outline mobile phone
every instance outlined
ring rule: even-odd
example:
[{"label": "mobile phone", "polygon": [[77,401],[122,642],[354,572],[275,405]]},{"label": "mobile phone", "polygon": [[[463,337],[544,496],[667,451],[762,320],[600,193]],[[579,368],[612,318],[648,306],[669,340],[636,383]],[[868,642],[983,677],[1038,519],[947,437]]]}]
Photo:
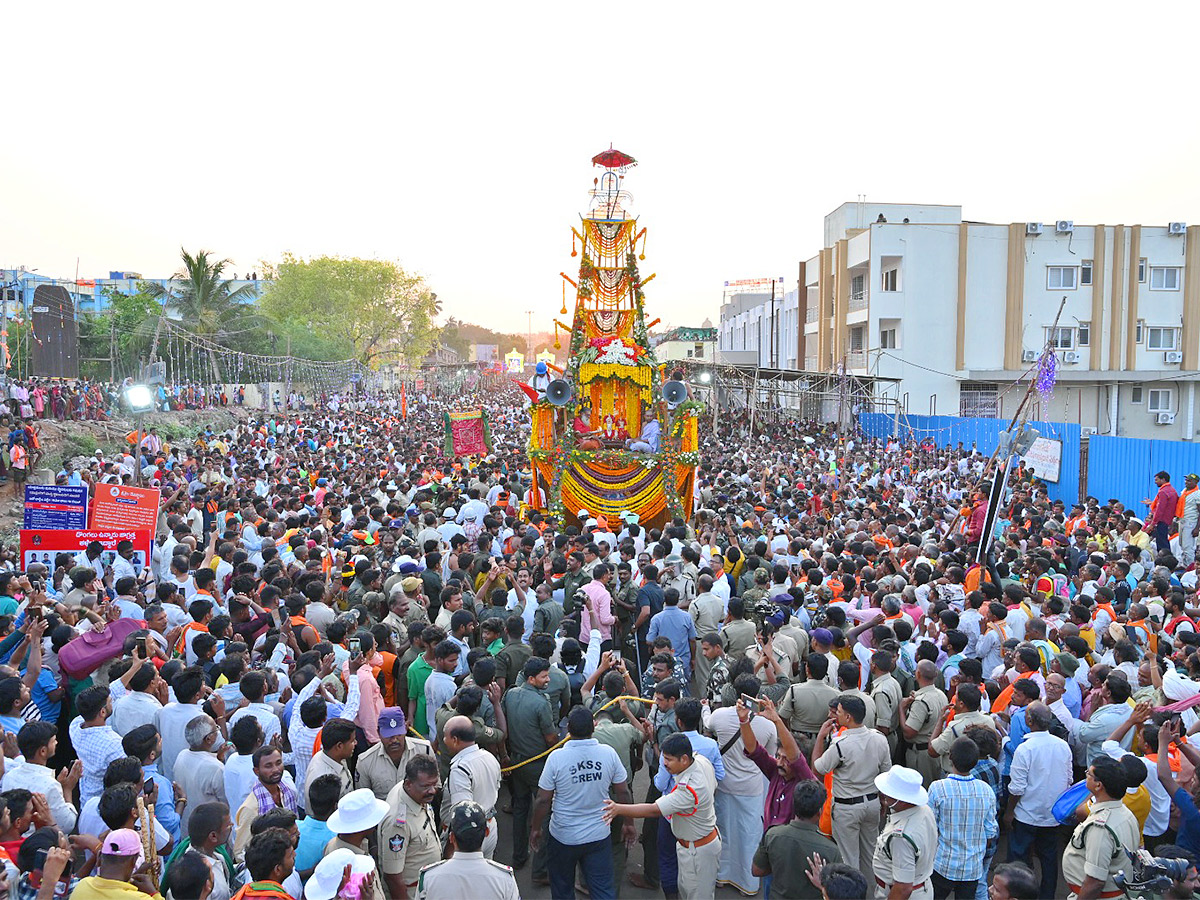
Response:
[{"label": "mobile phone", "polygon": [[348,648],[352,657],[357,657],[360,653],[360,640],[356,637],[351,637],[348,642]]},{"label": "mobile phone", "polygon": [[148,797],[153,791],[154,787],[154,783],[151,779],[144,782],[144,792]]},{"label": "mobile phone", "polygon": [[138,642],[141,656],[145,659],[149,659],[148,646],[148,637],[139,637]]},{"label": "mobile phone", "polygon": [[44,868],[48,853],[48,848],[43,848],[38,850],[35,856],[34,870],[39,871]]},{"label": "mobile phone", "polygon": [[28,617],[32,620],[41,620],[43,613],[40,606],[30,606],[27,611]]},{"label": "mobile phone", "polygon": [[741,700],[748,705],[761,705],[762,701],[761,698],[751,697],[750,695],[742,694],[740,696]]}]

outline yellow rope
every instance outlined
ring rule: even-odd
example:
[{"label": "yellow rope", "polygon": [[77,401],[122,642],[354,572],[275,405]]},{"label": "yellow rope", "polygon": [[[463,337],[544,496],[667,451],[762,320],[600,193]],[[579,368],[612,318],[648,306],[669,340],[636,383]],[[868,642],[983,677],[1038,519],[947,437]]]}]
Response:
[{"label": "yellow rope", "polygon": [[[514,765],[500,769],[503,774],[507,774],[527,764],[546,757],[553,751],[564,745],[570,738],[569,734],[542,753]],[[612,699],[601,706],[596,712],[599,712],[623,700],[649,703],[653,702],[648,699],[630,695],[623,695]]]}]

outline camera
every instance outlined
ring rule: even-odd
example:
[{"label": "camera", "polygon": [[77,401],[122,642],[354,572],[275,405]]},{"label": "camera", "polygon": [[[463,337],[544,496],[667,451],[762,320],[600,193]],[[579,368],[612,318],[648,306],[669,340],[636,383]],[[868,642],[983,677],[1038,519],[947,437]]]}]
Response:
[{"label": "camera", "polygon": [[1120,871],[1114,878],[1115,883],[1129,896],[1137,896],[1148,892],[1159,894],[1165,893],[1171,886],[1173,882],[1182,881],[1186,878],[1190,864],[1186,859],[1155,857],[1145,850],[1139,850],[1135,853],[1125,850],[1132,863],[1132,872],[1127,875],[1125,870]]}]

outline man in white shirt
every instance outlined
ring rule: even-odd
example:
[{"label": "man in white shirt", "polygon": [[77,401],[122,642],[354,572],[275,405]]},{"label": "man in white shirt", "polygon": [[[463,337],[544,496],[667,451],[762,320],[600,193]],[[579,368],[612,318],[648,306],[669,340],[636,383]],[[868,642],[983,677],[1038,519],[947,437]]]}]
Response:
[{"label": "man in white shirt", "polygon": [[[192,667],[174,677],[172,684],[178,702],[169,703],[157,714],[155,724],[162,739],[161,772],[167,779],[175,780],[174,770],[176,758],[187,746],[185,730],[189,722],[203,713],[199,701],[204,682],[203,671],[197,667]],[[225,704],[219,697],[215,697],[213,702],[223,716]]]},{"label": "man in white shirt", "polygon": [[1034,702],[1027,706],[1025,712],[1026,724],[1029,730],[1014,752],[1008,801],[1004,821],[1011,830],[1009,850],[1010,856],[1031,864],[1031,852],[1035,847],[1041,864],[1042,890],[1039,896],[1051,897],[1055,895],[1059,864],[1058,835],[1059,825],[1052,811],[1057,798],[1072,784],[1072,754],[1068,743],[1048,732],[1054,715],[1044,703]]},{"label": "man in white shirt", "polygon": [[263,743],[268,743],[281,734],[281,722],[273,707],[263,701],[268,685],[267,677],[263,672],[253,671],[243,676],[240,682],[241,693],[249,704],[237,710],[230,718],[228,723],[231,728],[236,726],[241,719],[251,715],[258,720],[263,732]]},{"label": "man in white shirt", "polygon": [[190,721],[185,728],[185,739],[189,747],[181,752],[176,761],[174,782],[179,785],[187,799],[187,803],[180,815],[180,826],[185,832],[192,811],[201,804],[211,802],[227,803],[224,781],[224,766],[214,750],[221,743],[221,732],[216,722],[208,715],[202,713]]},{"label": "man in white shirt", "polygon": [[82,774],[82,763],[77,759],[69,770],[64,770],[56,776],[46,763],[57,751],[57,729],[55,725],[42,721],[29,722],[20,729],[17,740],[18,749],[25,760],[24,764],[16,765],[10,760],[1,785],[5,791],[21,788],[43,795],[58,827],[64,833],[74,832],[77,820],[77,811],[70,799]]},{"label": "man in white shirt", "polygon": [[136,661],[120,680],[110,683],[110,691],[113,702],[113,712],[110,722],[112,727],[122,738],[135,728],[145,724],[154,724],[163,707],[159,698],[166,695],[165,684],[158,675],[158,670],[152,663]]}]

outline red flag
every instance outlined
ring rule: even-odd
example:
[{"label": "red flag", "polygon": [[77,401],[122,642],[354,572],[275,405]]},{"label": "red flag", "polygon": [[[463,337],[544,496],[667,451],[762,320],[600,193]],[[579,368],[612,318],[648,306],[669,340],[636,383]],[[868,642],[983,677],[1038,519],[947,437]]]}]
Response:
[{"label": "red flag", "polygon": [[402,416],[406,421],[407,417],[407,406],[406,383],[402,381],[401,392],[401,408]]}]

